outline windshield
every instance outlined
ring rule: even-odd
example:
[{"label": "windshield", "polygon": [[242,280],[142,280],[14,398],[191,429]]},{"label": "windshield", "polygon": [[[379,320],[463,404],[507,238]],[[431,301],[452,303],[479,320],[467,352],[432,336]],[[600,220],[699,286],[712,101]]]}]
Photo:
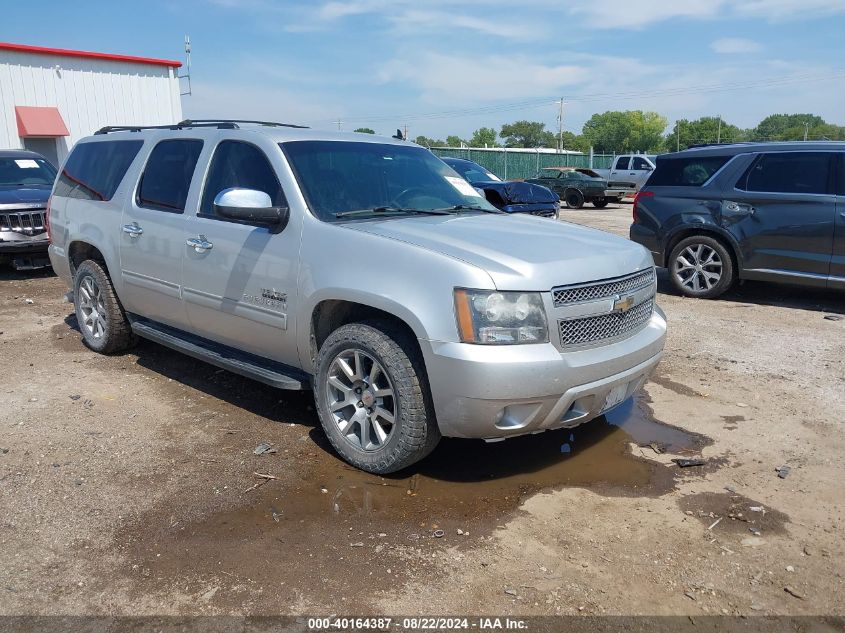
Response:
[{"label": "windshield", "polygon": [[334,221],[354,214],[358,217],[366,217],[369,211],[373,216],[402,215],[417,210],[421,212],[461,207],[455,211],[476,207],[486,211],[497,211],[474,188],[447,165],[427,150],[414,145],[406,145],[340,141],[290,141],[280,144],[289,161],[311,211],[323,221]]},{"label": "windshield", "polygon": [[12,186],[41,185],[52,186],[56,176],[56,171],[50,163],[40,158],[32,158],[24,156],[19,158],[9,157],[0,157],[0,187]]},{"label": "windshield", "polygon": [[455,162],[448,163],[450,167],[463,176],[466,180],[472,184],[481,182],[500,181],[498,177],[485,169],[481,166],[475,163],[469,162]]}]

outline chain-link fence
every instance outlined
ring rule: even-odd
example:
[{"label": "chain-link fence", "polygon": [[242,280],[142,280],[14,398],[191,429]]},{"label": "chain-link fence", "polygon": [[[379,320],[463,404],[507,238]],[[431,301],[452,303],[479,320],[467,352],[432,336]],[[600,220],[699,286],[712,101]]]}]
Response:
[{"label": "chain-link fence", "polygon": [[[462,158],[476,162],[503,179],[522,179],[535,177],[541,168],[550,167],[568,166],[579,167],[590,167],[590,156],[586,154],[579,154],[514,151],[503,148],[499,149],[455,148],[431,148],[432,153],[440,157]],[[609,169],[612,164],[614,155],[593,155],[593,162],[592,167],[596,169]]]}]

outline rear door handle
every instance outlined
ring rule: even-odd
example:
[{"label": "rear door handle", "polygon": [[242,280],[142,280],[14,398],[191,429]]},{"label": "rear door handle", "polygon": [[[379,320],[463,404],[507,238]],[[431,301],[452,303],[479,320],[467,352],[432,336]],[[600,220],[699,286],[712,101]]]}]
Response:
[{"label": "rear door handle", "polygon": [[186,240],[186,245],[194,248],[197,253],[204,253],[213,248],[213,243],[209,242],[204,235],[200,235],[196,238],[190,238]]},{"label": "rear door handle", "polygon": [[127,234],[132,238],[137,238],[143,234],[143,230],[137,223],[133,222],[133,223],[122,226],[122,231]]}]

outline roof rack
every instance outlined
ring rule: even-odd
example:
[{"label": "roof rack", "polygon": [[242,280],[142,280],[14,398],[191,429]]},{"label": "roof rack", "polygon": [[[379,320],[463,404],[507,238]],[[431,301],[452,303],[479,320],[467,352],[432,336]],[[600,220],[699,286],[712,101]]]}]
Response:
[{"label": "roof rack", "polygon": [[273,122],[250,120],[216,119],[206,119],[196,120],[186,119],[176,124],[166,125],[132,126],[106,126],[96,131],[95,135],[107,134],[113,132],[139,132],[142,130],[153,130],[157,129],[170,130],[179,130],[189,128],[205,127],[221,129],[239,129],[239,123],[250,124],[271,127],[283,127],[304,129],[308,126]]}]

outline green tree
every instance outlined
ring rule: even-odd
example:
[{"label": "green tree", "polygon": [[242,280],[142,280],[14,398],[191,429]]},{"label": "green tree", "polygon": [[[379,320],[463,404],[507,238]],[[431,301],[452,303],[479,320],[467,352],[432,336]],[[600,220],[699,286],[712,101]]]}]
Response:
[{"label": "green tree", "polygon": [[501,126],[500,135],[504,140],[507,147],[521,147],[525,148],[546,147],[555,147],[556,143],[553,133],[545,130],[545,124],[541,122],[534,122],[523,120]]},{"label": "green tree", "polygon": [[364,127],[360,128],[358,128],[353,131],[357,133],[375,134],[375,131],[372,129]]},{"label": "green tree", "polygon": [[451,135],[446,137],[446,144],[450,147],[460,147],[466,142],[459,137],[455,135]]},{"label": "green tree", "polygon": [[583,135],[588,143],[598,152],[604,153],[638,151],[655,151],[663,145],[663,133],[668,123],[667,119],[658,113],[637,111],[610,111],[600,114],[595,114],[584,124]]},{"label": "green tree", "polygon": [[753,140],[767,141],[786,140],[798,140],[803,139],[806,123],[810,129],[827,125],[824,119],[818,115],[808,114],[775,114],[767,117],[760,122],[753,131]]},{"label": "green tree", "polygon": [[[589,151],[589,143],[583,136],[574,134],[574,133],[567,131],[562,132],[563,149],[571,151],[579,151],[585,153]],[[557,148],[557,138],[553,146]]]},{"label": "green tree", "polygon": [[679,148],[685,149],[694,144],[713,143],[719,141],[723,143],[737,142],[748,137],[745,131],[734,125],[722,120],[720,125],[720,117],[707,116],[695,120],[679,119],[665,139],[665,148],[669,151],[675,151]]},{"label": "green tree", "polygon": [[415,143],[424,147],[438,147],[448,145],[444,141],[435,139],[421,135],[416,137],[414,141]]},{"label": "green tree", "polygon": [[481,127],[473,132],[472,136],[468,143],[469,147],[498,147],[496,130],[493,128]]}]

